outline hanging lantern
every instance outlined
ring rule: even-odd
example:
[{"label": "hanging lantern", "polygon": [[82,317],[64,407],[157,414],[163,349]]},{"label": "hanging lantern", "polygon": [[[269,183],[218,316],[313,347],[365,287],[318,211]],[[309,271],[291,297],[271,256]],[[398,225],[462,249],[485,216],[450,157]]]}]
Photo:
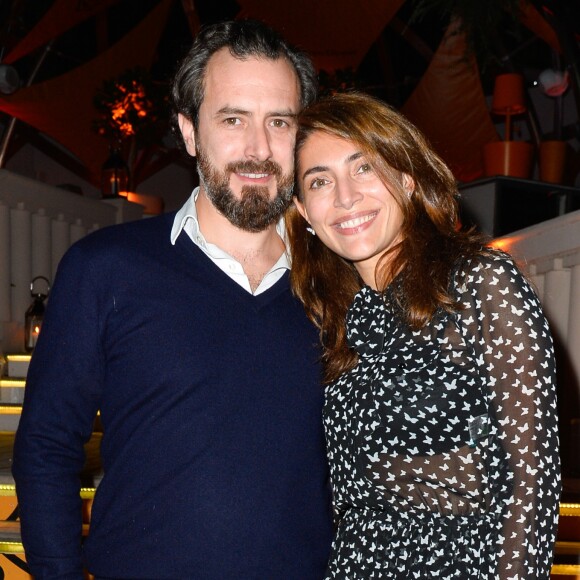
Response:
[{"label": "hanging lantern", "polygon": [[[43,276],[37,276],[32,281],[30,287],[31,294],[33,301],[25,313],[25,348],[26,352],[32,352],[35,348],[42,325],[44,316],[45,308],[44,302],[48,295],[50,289],[48,279]],[[35,290],[35,283],[39,280],[44,280],[46,287],[45,293]]]},{"label": "hanging lantern", "polygon": [[102,166],[101,179],[101,190],[103,198],[118,198],[122,192],[126,192],[128,189],[129,173],[128,168],[118,148],[112,148],[109,157]]}]

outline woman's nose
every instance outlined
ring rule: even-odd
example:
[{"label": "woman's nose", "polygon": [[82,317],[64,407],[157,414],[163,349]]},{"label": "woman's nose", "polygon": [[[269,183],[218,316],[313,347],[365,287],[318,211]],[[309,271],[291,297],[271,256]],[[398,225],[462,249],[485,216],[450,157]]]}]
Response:
[{"label": "woman's nose", "polygon": [[341,207],[345,209],[351,209],[356,203],[362,199],[363,195],[358,189],[356,185],[348,180],[338,180],[336,184],[336,194],[334,203],[335,207]]}]

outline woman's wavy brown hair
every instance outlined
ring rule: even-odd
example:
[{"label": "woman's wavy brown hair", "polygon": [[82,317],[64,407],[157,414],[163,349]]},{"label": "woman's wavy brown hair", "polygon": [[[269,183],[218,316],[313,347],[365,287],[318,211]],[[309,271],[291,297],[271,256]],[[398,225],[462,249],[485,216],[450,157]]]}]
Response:
[{"label": "woman's wavy brown hair", "polygon": [[[368,95],[354,92],[337,94],[319,101],[300,113],[296,150],[296,169],[300,173],[300,152],[308,137],[315,132],[321,132],[356,143],[367,160],[395,198],[403,214],[402,241],[380,259],[375,276],[377,288],[384,291],[396,275],[395,298],[406,321],[412,328],[420,328],[430,321],[438,309],[452,311],[458,308],[449,289],[451,272],[460,259],[468,259],[483,251],[488,240],[474,230],[461,230],[459,224],[456,182],[450,170],[430,146],[420,131],[401,114],[386,104]],[[354,296],[364,284],[353,264],[331,251],[316,237],[306,231],[307,223],[293,206],[287,213],[287,225],[292,258],[291,281],[294,292],[304,304],[309,318],[318,326],[324,350],[325,380],[329,382],[356,365],[357,355],[346,343],[345,316]],[[412,191],[404,182],[404,174],[413,179]],[[302,193],[297,182],[297,196],[302,201]]]}]

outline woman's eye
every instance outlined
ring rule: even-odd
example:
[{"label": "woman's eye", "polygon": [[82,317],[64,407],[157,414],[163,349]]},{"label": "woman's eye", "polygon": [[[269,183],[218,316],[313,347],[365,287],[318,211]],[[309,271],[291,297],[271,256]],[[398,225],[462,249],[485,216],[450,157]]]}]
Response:
[{"label": "woman's eye", "polygon": [[310,185],[310,189],[318,189],[322,187],[328,183],[328,180],[327,180],[323,178],[316,178],[311,181]]},{"label": "woman's eye", "polygon": [[361,165],[358,170],[357,173],[364,173],[372,171],[372,167],[371,166],[369,163],[365,163]]}]

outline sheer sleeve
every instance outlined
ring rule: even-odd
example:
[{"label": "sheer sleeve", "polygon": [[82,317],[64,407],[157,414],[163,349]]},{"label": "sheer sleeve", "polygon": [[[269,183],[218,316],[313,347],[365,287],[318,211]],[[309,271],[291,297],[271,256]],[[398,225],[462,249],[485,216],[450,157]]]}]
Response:
[{"label": "sheer sleeve", "polygon": [[481,376],[489,396],[492,425],[490,437],[496,444],[501,456],[491,459],[489,477],[493,503],[501,525],[498,571],[502,579],[549,579],[556,532],[560,490],[560,470],[557,427],[555,365],[552,341],[548,325],[534,291],[510,259],[502,254],[481,259],[467,268],[459,289],[462,306],[459,317],[465,337],[474,350]]}]

